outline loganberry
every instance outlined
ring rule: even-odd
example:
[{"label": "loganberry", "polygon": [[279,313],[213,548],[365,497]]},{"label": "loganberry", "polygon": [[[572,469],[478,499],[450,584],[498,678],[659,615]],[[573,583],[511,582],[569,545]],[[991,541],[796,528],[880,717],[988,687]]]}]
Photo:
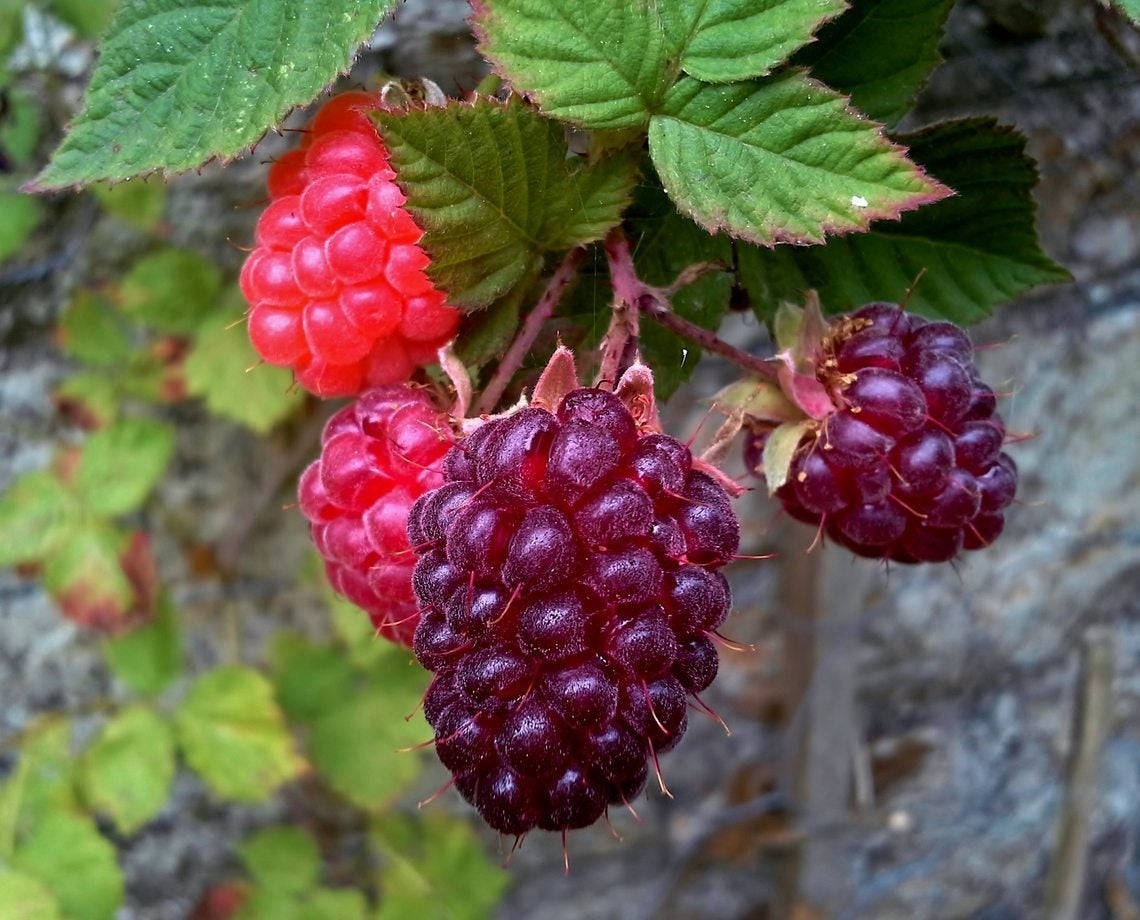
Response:
[{"label": "loganberry", "polygon": [[687,729],[687,695],[706,689],[717,674],[717,652],[708,638],[729,612],[730,590],[719,570],[736,552],[740,529],[723,487],[695,467],[688,447],[665,435],[641,432],[625,405],[608,391],[580,387],[567,393],[554,413],[535,405],[487,422],[451,449],[444,464],[447,484],[417,500],[409,517],[409,539],[433,546],[421,556],[412,581],[422,610],[413,648],[422,664],[436,673],[424,705],[440,759],[455,776],[458,790],[493,828],[505,833],[578,828],[594,823],[609,804],[630,802],[643,788],[652,758],[676,744]]},{"label": "loganberry", "polygon": [[313,539],[322,556],[330,583],[337,591],[367,611],[378,632],[391,640],[410,645],[418,619],[411,584],[416,559],[406,531],[409,510],[419,497],[442,483],[442,459],[453,442],[446,416],[439,412],[424,393],[403,385],[371,389],[330,418],[322,435],[322,455],[305,470],[299,484],[299,506],[310,522]]},{"label": "loganberry", "polygon": [[300,148],[284,155],[268,172],[270,203],[259,219],[256,248],[248,256],[241,275],[241,287],[251,306],[248,323],[251,340],[261,356],[270,363],[292,367],[300,384],[320,396],[353,395],[365,387],[405,382],[418,365],[434,362],[438,348],[455,334],[459,316],[423,272],[430,260],[418,243],[423,233],[403,206],[406,200],[396,185],[386,149],[366,113],[379,105],[375,95],[350,91],[332,98],[316,115]]},{"label": "loganberry", "polygon": [[[860,555],[909,563],[948,561],[963,549],[977,549],[991,544],[1003,530],[1005,509],[1014,500],[1018,469],[1003,449],[1006,428],[995,410],[994,392],[977,376],[970,339],[950,322],[928,322],[894,304],[875,303],[833,321],[817,362],[817,376],[833,395],[838,408],[803,438],[792,461],[787,482],[776,492],[785,507],[795,518],[825,527],[828,536]],[[763,432],[752,435],[744,454],[750,469],[757,469]]]}]

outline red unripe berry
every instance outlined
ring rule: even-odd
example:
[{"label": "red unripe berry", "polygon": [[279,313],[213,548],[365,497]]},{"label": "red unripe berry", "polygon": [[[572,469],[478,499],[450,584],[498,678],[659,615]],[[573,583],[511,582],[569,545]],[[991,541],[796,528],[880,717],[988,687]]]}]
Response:
[{"label": "red unripe berry", "polygon": [[379,106],[375,95],[352,91],[333,98],[315,116],[301,148],[285,154],[269,169],[268,186],[271,201],[258,222],[257,244],[242,270],[241,287],[251,306],[249,328],[252,345],[267,362],[293,368],[299,384],[320,396],[353,395],[365,387],[406,382],[418,366],[434,362],[439,348],[454,336],[460,316],[424,272],[431,260],[418,244],[423,233],[404,207],[406,199],[395,184],[387,152],[367,113]]},{"label": "red unripe berry", "polygon": [[[367,611],[378,632],[391,640],[411,645],[418,618],[412,590],[413,572],[428,571],[433,563],[430,553],[418,564],[408,533],[408,513],[418,498],[443,482],[442,461],[453,440],[446,416],[435,408],[424,393],[403,385],[371,389],[329,419],[322,436],[322,455],[306,469],[299,482],[299,507],[311,523],[311,531],[333,588]],[[454,588],[455,581],[445,581],[447,590]]]}]

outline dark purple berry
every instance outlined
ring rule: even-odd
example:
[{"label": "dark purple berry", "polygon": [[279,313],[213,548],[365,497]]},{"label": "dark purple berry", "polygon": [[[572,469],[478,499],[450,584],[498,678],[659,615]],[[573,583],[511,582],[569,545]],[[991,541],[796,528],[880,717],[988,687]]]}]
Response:
[{"label": "dark purple berry", "polygon": [[[721,625],[732,602],[726,580],[715,570],[736,554],[740,529],[723,486],[694,465],[688,446],[660,433],[643,434],[623,402],[606,390],[579,389],[566,396],[555,414],[534,406],[484,423],[451,450],[444,464],[445,484],[414,507],[408,525],[422,551],[414,581],[422,611],[414,648],[421,662],[437,674],[424,701],[440,759],[455,775],[457,788],[494,829],[520,835],[535,826],[563,831],[597,821],[608,803],[633,800],[645,784],[650,752],[667,750],[680,740],[687,726],[687,694],[705,690],[717,673],[717,653],[705,634]],[[882,466],[871,463],[861,487],[877,491]]]},{"label": "dark purple berry", "polygon": [[[822,345],[825,358],[817,364],[817,377],[841,406],[804,435],[777,495],[790,516],[824,530],[832,539],[859,555],[908,563],[947,561],[963,550],[984,547],[998,537],[1004,525],[1003,511],[1015,500],[1017,468],[1004,452],[1005,426],[996,412],[995,392],[978,377],[969,336],[951,322],[928,322],[891,304],[873,303],[833,322]],[[757,470],[766,431],[750,436],[744,452],[750,470]]]}]

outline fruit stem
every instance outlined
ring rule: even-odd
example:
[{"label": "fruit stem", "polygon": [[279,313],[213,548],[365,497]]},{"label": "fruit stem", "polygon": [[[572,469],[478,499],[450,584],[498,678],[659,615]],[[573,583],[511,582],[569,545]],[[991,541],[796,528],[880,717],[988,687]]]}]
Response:
[{"label": "fruit stem", "polygon": [[499,401],[510,381],[522,364],[546,322],[553,314],[566,291],[576,278],[585,255],[584,248],[578,247],[568,252],[550,279],[538,302],[528,315],[520,331],[499,363],[493,376],[477,401],[476,410],[478,414],[491,412]]},{"label": "fruit stem", "polygon": [[[690,284],[709,271],[719,267],[716,263],[698,263],[683,270],[672,285],[665,288],[658,288],[647,284],[637,276],[625,234],[619,227],[612,230],[606,239],[605,246],[615,297],[615,322],[620,302],[647,314],[665,328],[711,352],[715,353],[751,373],[772,381],[777,381],[777,367],[766,360],[751,354],[721,339],[713,332],[695,324],[675,313],[669,304],[669,296],[681,287]],[[607,333],[606,353],[608,357],[611,345]],[[600,379],[608,379],[603,369]]]}]

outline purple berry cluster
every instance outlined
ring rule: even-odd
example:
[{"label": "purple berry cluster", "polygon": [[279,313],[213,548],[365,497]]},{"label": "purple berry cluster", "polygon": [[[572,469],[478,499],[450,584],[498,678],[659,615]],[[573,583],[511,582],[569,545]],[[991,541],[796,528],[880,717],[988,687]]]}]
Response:
[{"label": "purple berry cluster", "polygon": [[870,304],[833,324],[817,372],[840,408],[800,442],[785,484],[777,493],[788,512],[802,521],[824,526],[829,537],[860,555],[908,563],[948,561],[964,549],[977,549],[991,544],[1004,528],[1004,511],[1014,499],[1018,468],[1002,450],[1007,430],[995,410],[995,393],[977,376],[971,341],[960,328],[950,322],[929,322],[893,304]]},{"label": "purple berry cluster", "polygon": [[676,745],[686,730],[688,696],[706,689],[717,673],[719,657],[710,638],[731,607],[728,583],[717,570],[736,554],[740,529],[724,488],[694,467],[689,448],[669,436],[641,432],[624,404],[607,390],[580,388],[567,393],[555,413],[533,406],[487,422],[450,450],[445,461],[445,484],[415,502],[407,528],[412,544],[423,549],[412,578],[422,614],[413,645],[419,661],[435,674],[424,702],[440,760],[454,775],[457,788],[493,829],[520,836],[534,827],[560,832],[593,824],[610,804],[630,803],[646,784],[650,759]]}]

